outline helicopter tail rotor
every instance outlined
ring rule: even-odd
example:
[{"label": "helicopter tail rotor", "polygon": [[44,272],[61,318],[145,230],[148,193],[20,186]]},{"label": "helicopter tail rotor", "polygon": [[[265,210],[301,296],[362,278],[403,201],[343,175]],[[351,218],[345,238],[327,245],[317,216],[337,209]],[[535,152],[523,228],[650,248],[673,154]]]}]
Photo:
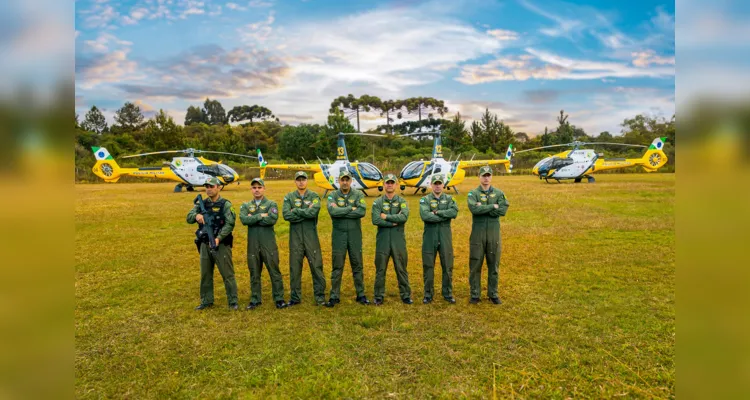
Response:
[{"label": "helicopter tail rotor", "polygon": [[105,147],[92,147],[92,150],[96,159],[96,162],[92,169],[93,173],[107,182],[113,183],[118,181],[121,175],[121,169]]},{"label": "helicopter tail rotor", "polygon": [[663,151],[664,144],[666,137],[656,138],[649,147],[644,155],[637,164],[642,166],[647,172],[654,172],[666,164],[668,160],[667,156]]}]

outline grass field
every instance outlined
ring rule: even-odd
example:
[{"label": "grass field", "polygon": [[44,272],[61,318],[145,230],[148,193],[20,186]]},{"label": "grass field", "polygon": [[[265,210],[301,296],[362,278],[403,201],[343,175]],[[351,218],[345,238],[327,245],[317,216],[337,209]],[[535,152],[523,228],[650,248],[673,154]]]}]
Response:
[{"label": "grass field", "polygon": [[[600,176],[596,184],[546,184],[528,176],[494,178],[494,184],[506,192],[511,205],[502,223],[503,250],[500,274],[501,307],[485,300],[478,305],[468,305],[468,240],[471,221],[465,194],[479,183],[474,177],[460,186],[459,215],[453,226],[455,258],[454,289],[458,304],[450,306],[438,298],[432,305],[422,305],[421,223],[417,211],[419,196],[408,196],[412,214],[406,228],[409,245],[409,274],[415,305],[401,304],[392,265],[388,270],[386,303],[381,307],[357,305],[350,270],[344,270],[342,304],[332,309],[314,307],[309,269],[303,271],[303,305],[280,311],[273,307],[268,274],[263,272],[263,307],[254,311],[228,312],[221,277],[215,272],[216,308],[197,313],[199,273],[198,257],[193,242],[195,226],[184,222],[195,193],[171,193],[173,184],[124,184],[76,185],[75,289],[76,397],[312,398],[491,398],[494,390],[498,397],[617,397],[672,398],[675,392],[675,174],[610,174]],[[246,229],[237,221],[234,257],[241,306],[249,302],[249,275],[246,262]],[[365,278],[368,298],[373,299],[375,227],[370,223],[371,196],[363,223]],[[288,301],[288,224],[281,219],[276,228]],[[327,280],[330,276],[330,219],[323,209],[319,223]],[[241,202],[252,198],[246,181],[222,192],[238,209]],[[279,202],[294,184],[290,181],[268,181],[267,196]],[[439,267],[436,272],[436,287],[439,293]],[[482,292],[486,297],[486,272]]]}]

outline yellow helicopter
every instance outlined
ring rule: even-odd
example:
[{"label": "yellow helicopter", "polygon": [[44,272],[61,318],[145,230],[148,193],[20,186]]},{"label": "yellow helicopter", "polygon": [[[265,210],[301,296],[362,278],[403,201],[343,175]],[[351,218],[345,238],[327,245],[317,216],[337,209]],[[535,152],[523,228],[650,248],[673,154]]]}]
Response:
[{"label": "yellow helicopter", "polygon": [[400,188],[403,192],[407,187],[416,189],[413,195],[421,190],[423,194],[430,186],[431,176],[437,174],[443,174],[445,178],[444,186],[447,191],[452,187],[457,194],[458,192],[457,186],[465,179],[465,169],[470,168],[488,165],[504,165],[507,173],[511,173],[510,160],[512,153],[512,143],[507,149],[505,159],[499,160],[475,160],[461,161],[458,159],[454,161],[444,160],[442,152],[442,143],[441,138],[442,132],[437,131],[433,132],[419,132],[400,136],[433,136],[433,147],[432,156],[429,161],[413,161],[409,163],[400,171],[399,178]]},{"label": "yellow helicopter", "polygon": [[[547,182],[551,179],[558,181],[566,179],[573,179],[578,184],[585,177],[589,183],[594,183],[595,179],[591,174],[600,171],[640,166],[647,172],[654,172],[667,163],[668,159],[663,149],[667,137],[655,138],[650,146],[615,143],[591,142],[581,142],[577,141],[565,144],[545,146],[514,152],[516,154],[546,148],[573,146],[573,149],[544,158],[533,167],[532,173]],[[610,158],[606,159],[591,149],[578,149],[585,145],[610,145],[648,148],[644,155],[638,159]]]},{"label": "yellow helicopter", "polygon": [[332,163],[324,163],[319,159],[319,164],[310,164],[305,161],[305,164],[267,164],[259,148],[257,151],[261,178],[265,178],[266,168],[276,169],[302,171],[313,172],[314,183],[325,190],[324,197],[329,191],[339,189],[338,178],[342,169],[348,169],[352,176],[351,188],[357,190],[361,190],[366,194],[365,190],[372,189],[377,187],[379,191],[383,191],[383,176],[380,170],[374,165],[369,163],[356,161],[354,162],[349,162],[344,137],[346,135],[383,136],[382,135],[362,133],[338,133],[337,144],[337,153],[336,160]]},{"label": "yellow helicopter", "polygon": [[115,183],[123,176],[149,177],[170,180],[178,182],[173,192],[181,192],[183,187],[188,191],[194,191],[195,186],[201,187],[209,177],[216,177],[222,182],[222,186],[239,181],[239,175],[227,165],[201,157],[194,157],[198,153],[210,153],[230,155],[249,158],[257,158],[252,156],[230,153],[192,149],[159,151],[125,156],[121,158],[139,157],[157,154],[178,153],[185,153],[186,157],[174,157],[171,162],[164,162],[163,167],[147,167],[125,168],[120,167],[105,147],[91,147],[97,160],[91,171],[106,182]]}]

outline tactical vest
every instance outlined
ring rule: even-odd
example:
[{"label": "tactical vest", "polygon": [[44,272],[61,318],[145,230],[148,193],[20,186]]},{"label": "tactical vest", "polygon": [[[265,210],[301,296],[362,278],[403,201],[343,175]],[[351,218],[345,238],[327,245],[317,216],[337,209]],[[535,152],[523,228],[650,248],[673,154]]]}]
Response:
[{"label": "tactical vest", "polygon": [[[223,208],[226,202],[223,198],[213,203],[209,206],[207,205],[206,215],[204,215],[204,219],[210,221],[213,229],[213,234],[215,238],[218,237],[219,233],[225,224],[226,222],[224,217]],[[201,242],[208,243],[208,235],[202,233],[203,224],[199,224],[199,227],[196,233],[197,238],[195,243]],[[233,235],[230,231],[229,235],[220,242],[232,248],[233,240]]]}]

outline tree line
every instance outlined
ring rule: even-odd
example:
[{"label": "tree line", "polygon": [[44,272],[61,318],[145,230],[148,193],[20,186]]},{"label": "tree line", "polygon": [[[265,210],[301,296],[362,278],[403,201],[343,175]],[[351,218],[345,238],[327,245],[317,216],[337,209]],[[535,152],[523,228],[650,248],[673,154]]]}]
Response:
[{"label": "tree line", "polygon": [[[513,130],[511,126],[487,109],[480,118],[468,124],[459,112],[450,118],[443,118],[448,111],[441,100],[422,97],[403,100],[383,100],[365,95],[358,98],[349,95],[333,99],[326,123],[284,125],[269,108],[258,105],[233,107],[228,113],[218,100],[206,99],[202,107],[188,106],[184,126],[178,124],[162,110],[147,119],[137,104],[127,102],[115,112],[113,124],[109,127],[101,111],[94,105],[82,119],[77,114],[75,120],[75,157],[77,178],[84,179],[94,162],[91,146],[106,147],[114,157],[160,150],[179,150],[188,148],[254,155],[259,148],[267,160],[293,162],[327,160],[335,154],[337,132],[359,132],[350,120],[357,119],[358,113],[377,112],[387,117],[387,123],[370,130],[386,134],[383,138],[347,136],[346,141],[350,159],[372,162],[384,170],[397,172],[403,165],[415,159],[430,159],[432,142],[429,138],[406,138],[398,135],[416,132],[441,130],[443,134],[443,152],[446,157],[485,159],[503,157],[509,143],[518,150],[548,145],[568,143],[576,140],[648,145],[657,136],[666,136],[671,144],[675,144],[675,118],[668,119],[644,115],[637,115],[622,122],[621,135],[615,136],[608,132],[590,135],[572,123],[562,109],[555,119],[556,125],[535,136]],[[530,167],[542,157],[559,151],[553,150],[519,154],[513,163],[516,171]],[[642,150],[608,147],[601,150],[607,156],[638,157]],[[128,160],[122,166],[147,165],[170,159],[169,154]],[[234,163],[247,163],[248,159],[226,156],[221,160]],[[418,118],[392,125],[400,114]],[[667,148],[671,169],[674,164],[674,145]]]}]

